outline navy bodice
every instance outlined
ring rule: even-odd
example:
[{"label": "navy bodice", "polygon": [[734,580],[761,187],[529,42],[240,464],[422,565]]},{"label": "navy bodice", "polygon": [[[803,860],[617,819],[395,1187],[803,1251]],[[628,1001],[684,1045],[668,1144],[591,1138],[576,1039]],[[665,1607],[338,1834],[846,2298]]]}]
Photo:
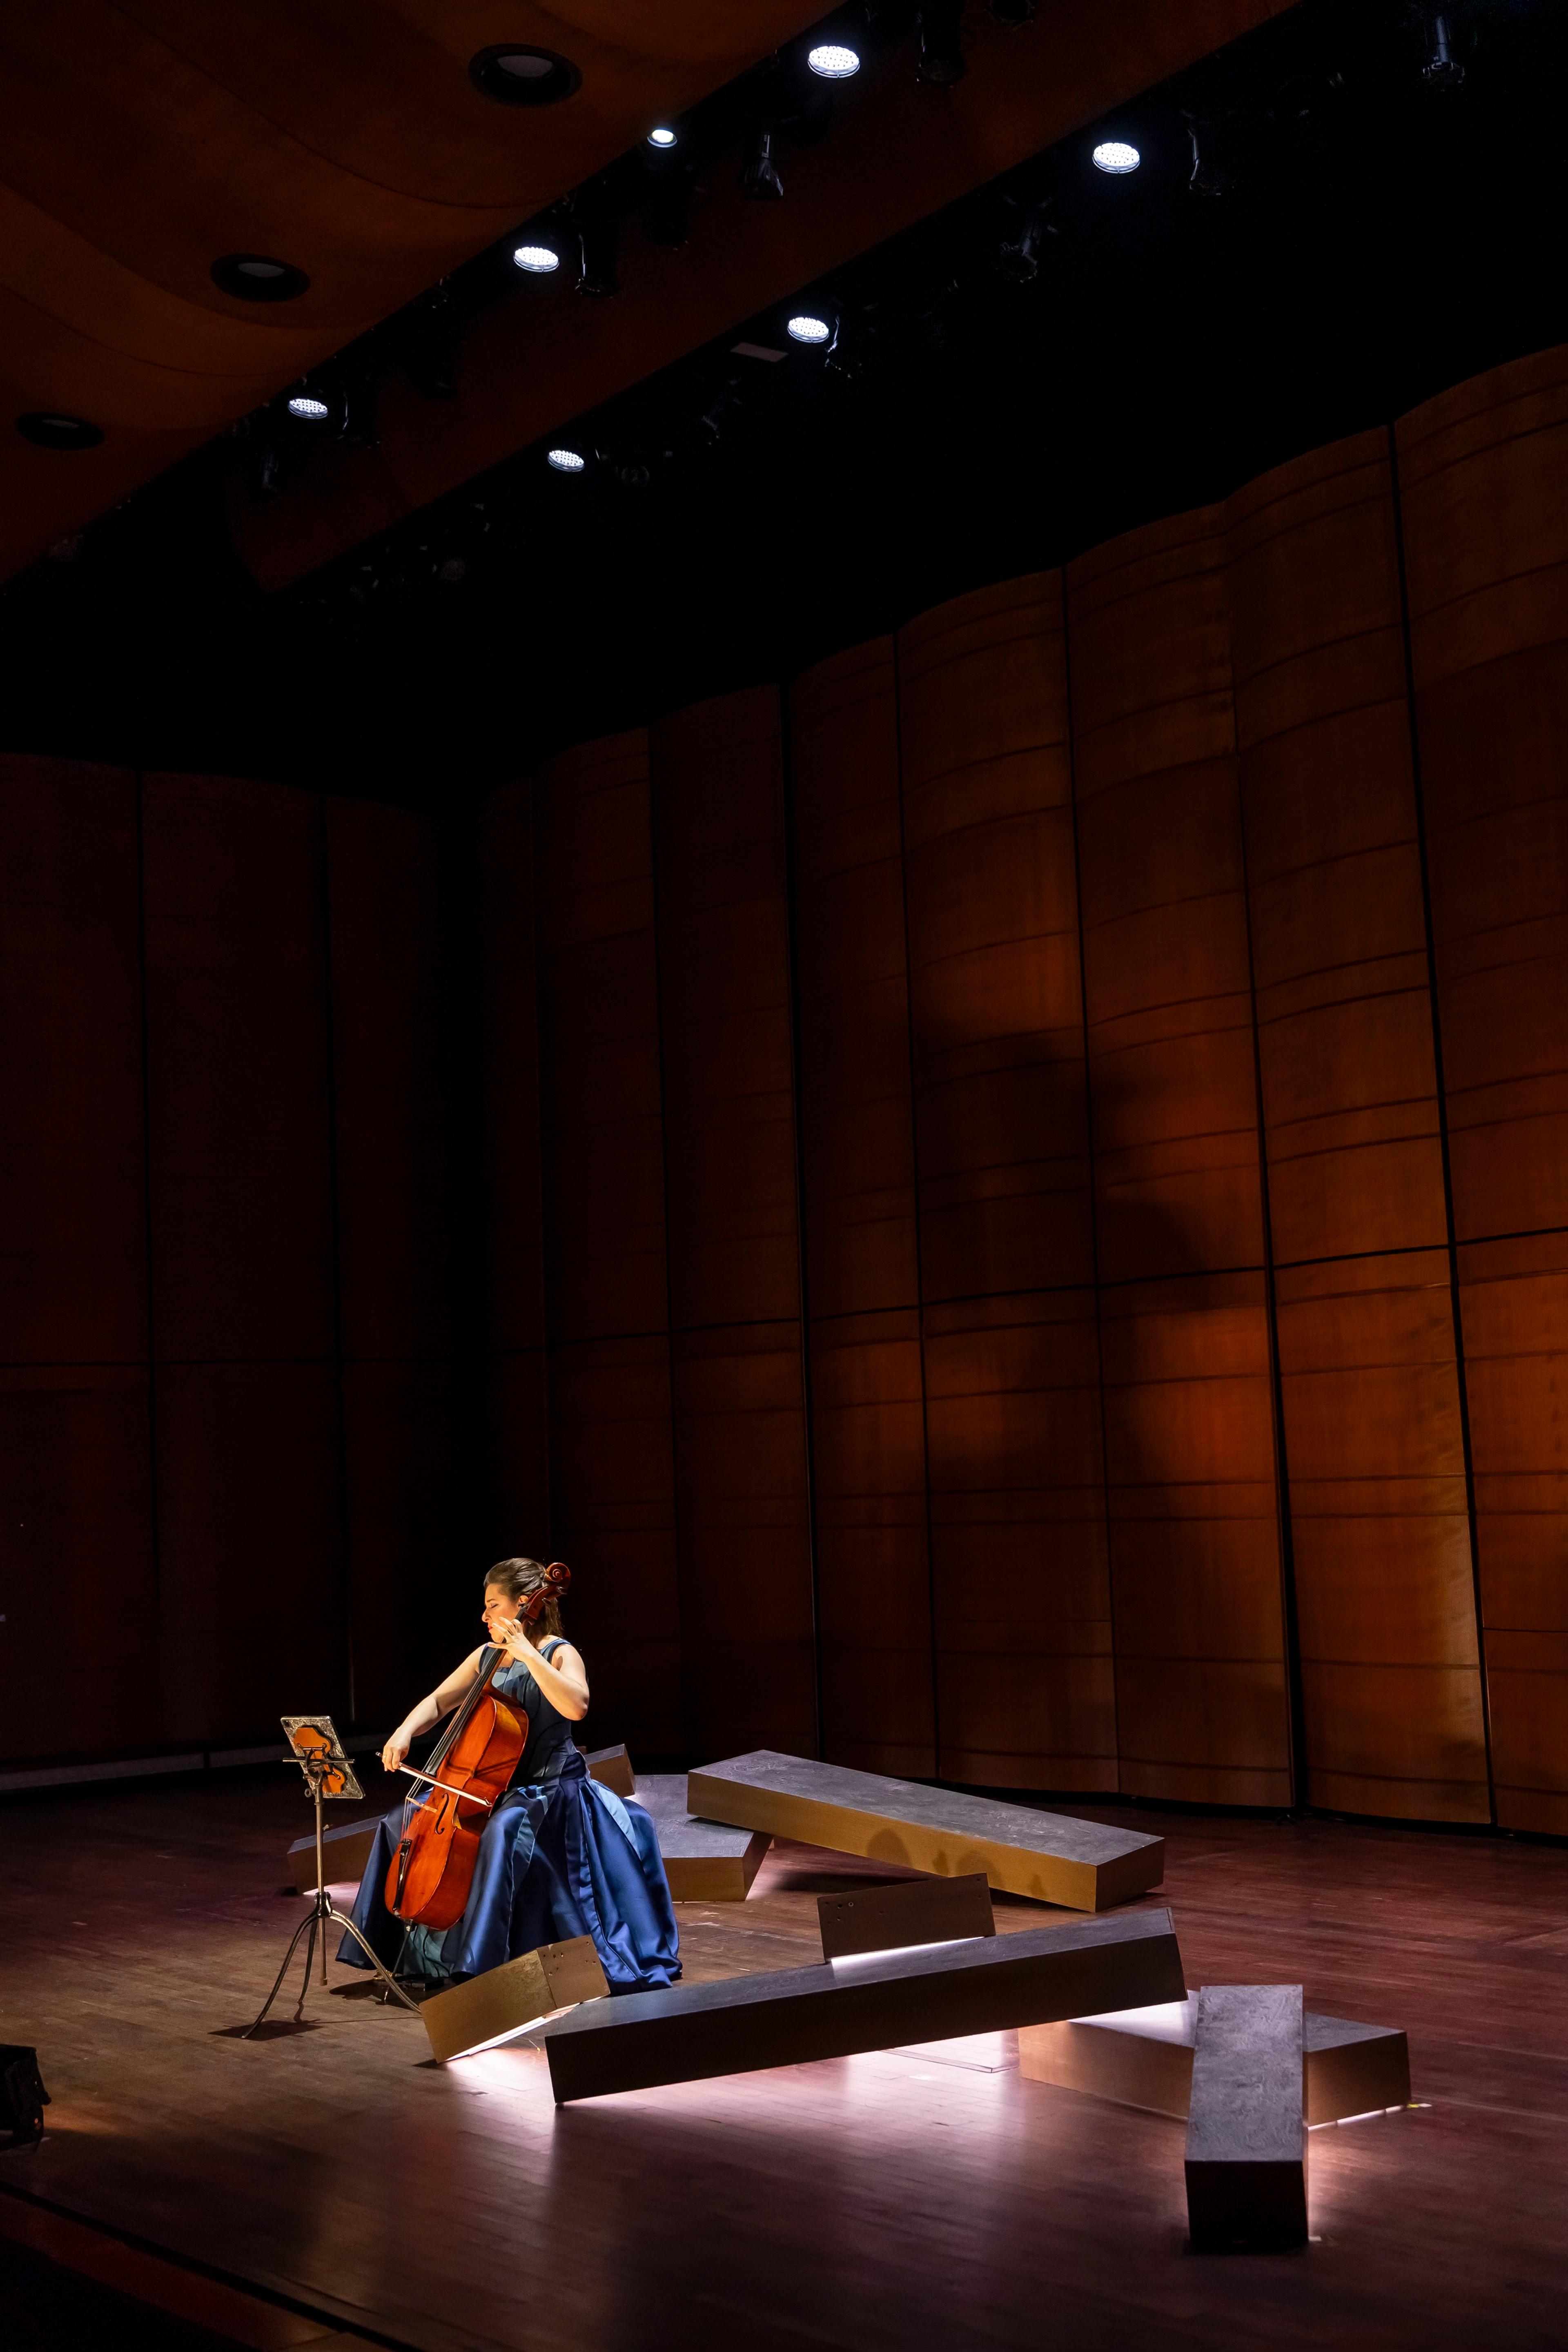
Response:
[{"label": "navy bodice", "polygon": [[[542,1786],[556,1779],[576,1754],[571,1722],[553,1706],[526,1666],[511,1662],[494,1675],[489,1688],[516,1710],[527,1714],[530,1725],[529,1740],[513,1775],[512,1786]],[[563,1637],[551,1637],[540,1645],[540,1654],[547,1660],[563,1644]]]}]

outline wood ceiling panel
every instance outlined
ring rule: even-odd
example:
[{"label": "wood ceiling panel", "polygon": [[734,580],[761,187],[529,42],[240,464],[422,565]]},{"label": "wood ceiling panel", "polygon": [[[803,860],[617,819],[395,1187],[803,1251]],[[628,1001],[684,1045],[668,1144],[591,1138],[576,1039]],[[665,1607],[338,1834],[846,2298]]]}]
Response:
[{"label": "wood ceiling panel", "polygon": [[[530,1],[349,0],[327,11],[292,0],[237,0],[218,10],[199,0],[53,0],[48,9],[9,12],[0,33],[0,385],[8,421],[37,408],[86,416],[109,436],[99,450],[39,450],[8,431],[0,436],[0,571],[11,571],[429,286],[516,223],[626,152],[657,113],[684,110],[811,20],[813,0],[754,0],[742,17],[706,0],[635,0],[549,10]],[[504,39],[569,55],[584,77],[572,100],[546,110],[489,103],[468,80],[469,56]],[[310,288],[286,310],[230,299],[211,280],[212,261],[236,250],[276,255],[307,272]]]}]

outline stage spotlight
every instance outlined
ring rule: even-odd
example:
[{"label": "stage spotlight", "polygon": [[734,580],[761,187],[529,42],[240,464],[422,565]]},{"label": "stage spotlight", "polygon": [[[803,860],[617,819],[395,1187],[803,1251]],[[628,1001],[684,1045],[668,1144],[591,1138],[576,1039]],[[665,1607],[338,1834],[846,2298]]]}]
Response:
[{"label": "stage spotlight", "polygon": [[609,298],[618,291],[617,264],[618,224],[613,216],[606,215],[578,223],[579,271],[574,290],[595,298]]},{"label": "stage spotlight", "polygon": [[821,349],[830,346],[834,339],[835,328],[832,320],[819,312],[803,311],[789,317],[786,322],[786,331],[791,340],[805,346]]},{"label": "stage spotlight", "polygon": [[774,131],[771,127],[757,124],[748,132],[744,146],[741,185],[747,198],[761,201],[781,200],[784,194],[784,186],[773,159]]},{"label": "stage spotlight", "polygon": [[646,143],[656,150],[663,152],[674,148],[678,142],[678,133],[669,126],[657,126],[648,132]]},{"label": "stage spotlight", "polygon": [[552,104],[574,94],[581,84],[581,71],[568,59],[554,51],[509,42],[482,49],[470,60],[470,78],[483,93],[498,102],[517,107],[539,107]]},{"label": "stage spotlight", "polygon": [[324,424],[331,418],[331,404],[317,394],[307,390],[301,390],[289,396],[286,405],[289,415],[299,421],[313,425]]},{"label": "stage spotlight", "polygon": [[1092,162],[1099,170],[1109,175],[1117,176],[1127,175],[1138,170],[1142,160],[1139,149],[1124,142],[1112,140],[1099,142],[1092,151]]},{"label": "stage spotlight", "polygon": [[556,271],[560,268],[561,256],[555,246],[539,237],[529,237],[514,247],[511,258],[515,267],[528,274],[543,275]]},{"label": "stage spotlight", "polygon": [[926,0],[919,10],[920,56],[917,70],[920,79],[940,87],[952,87],[966,75],[967,68],[962,45],[961,24],[963,0]]},{"label": "stage spotlight", "polygon": [[220,289],[235,298],[252,302],[269,303],[297,299],[308,290],[310,279],[301,269],[272,257],[251,254],[232,254],[221,257],[211,267],[210,276]]},{"label": "stage spotlight", "polygon": [[584,474],[587,461],[580,450],[563,445],[550,449],[547,453],[547,462],[551,468],[564,475],[574,476]]},{"label": "stage spotlight", "polygon": [[102,429],[87,420],[59,412],[29,412],[16,418],[16,428],[23,437],[37,446],[61,450],[79,450],[100,446],[105,438]]},{"label": "stage spotlight", "polygon": [[989,0],[990,12],[1000,24],[1010,28],[1018,27],[1032,20],[1035,13],[1035,0]]},{"label": "stage spotlight", "polygon": [[860,70],[861,58],[854,48],[841,43],[827,42],[816,45],[807,51],[806,64],[813,73],[826,80],[841,80],[850,79]]}]

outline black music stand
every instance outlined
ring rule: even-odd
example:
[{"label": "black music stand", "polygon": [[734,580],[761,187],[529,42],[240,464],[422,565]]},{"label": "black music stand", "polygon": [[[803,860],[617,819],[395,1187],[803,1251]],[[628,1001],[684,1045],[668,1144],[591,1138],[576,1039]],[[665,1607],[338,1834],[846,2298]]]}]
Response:
[{"label": "black music stand", "polygon": [[353,1920],[335,1907],[327,1888],[323,1848],[322,1807],[324,1798],[363,1800],[363,1792],[328,1715],[280,1718],[295,1760],[300,1766],[314,1801],[317,1868],[313,1909],[296,1929],[268,1999],[257,2018],[240,2038],[249,2039],[262,2023],[277,1997],[302,1936],[309,1937],[295,2022],[301,2021],[320,1931],[321,1983],[328,1986],[327,1930],[334,1925],[353,1937],[391,1994],[417,2014],[417,2006],[380,1960]]}]

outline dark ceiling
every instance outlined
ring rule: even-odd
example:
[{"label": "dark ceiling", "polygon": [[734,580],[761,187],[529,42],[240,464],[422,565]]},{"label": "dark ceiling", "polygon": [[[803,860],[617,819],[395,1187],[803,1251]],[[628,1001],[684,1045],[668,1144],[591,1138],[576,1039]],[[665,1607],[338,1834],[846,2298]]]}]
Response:
[{"label": "dark ceiling", "polygon": [[[232,453],[195,457],[16,585],[4,600],[8,739],[20,747],[281,776],[436,807],[459,805],[560,742],[616,729],[702,694],[791,669],[975,583],[1052,563],[1140,521],[1221,496],[1275,461],[1378,422],[1489,364],[1568,338],[1560,136],[1568,31],[1555,0],[1468,0],[1443,13],[1453,67],[1442,71],[1434,10],[1398,0],[1311,0],[850,266],[816,290],[840,320],[828,358],[790,348],[772,310],[578,422],[585,472],[563,480],[533,447],[293,589],[266,597],[234,556],[225,516]],[[1138,146],[1142,168],[1116,180],[1093,169],[1089,149],[1109,133]],[[735,355],[738,341],[788,352],[777,362]]]}]

